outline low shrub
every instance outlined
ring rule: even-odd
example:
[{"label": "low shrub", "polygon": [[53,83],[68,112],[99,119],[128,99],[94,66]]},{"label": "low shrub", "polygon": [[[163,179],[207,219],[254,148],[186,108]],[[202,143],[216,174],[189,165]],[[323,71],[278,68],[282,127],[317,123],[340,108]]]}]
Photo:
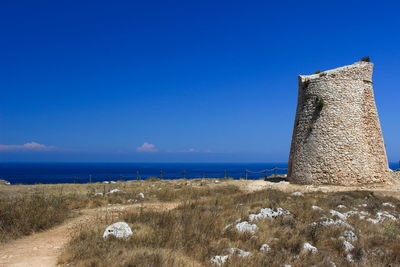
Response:
[{"label": "low shrub", "polygon": [[366,56],[362,58],[361,59],[360,61],[366,62],[370,62],[370,57],[368,56]]},{"label": "low shrub", "polygon": [[0,199],[0,243],[3,243],[13,239],[39,231],[47,229],[65,220],[70,215],[70,210],[64,198],[59,196],[39,194],[35,194],[31,195],[25,195],[21,196],[4,198]]}]

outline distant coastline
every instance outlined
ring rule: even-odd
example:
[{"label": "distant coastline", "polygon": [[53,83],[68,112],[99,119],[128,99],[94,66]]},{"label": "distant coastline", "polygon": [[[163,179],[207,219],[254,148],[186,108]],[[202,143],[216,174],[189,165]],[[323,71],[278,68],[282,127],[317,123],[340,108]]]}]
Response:
[{"label": "distant coastline", "polygon": [[[147,178],[154,177],[166,179],[193,178],[222,178],[226,177],[237,179],[246,177],[246,169],[248,170],[247,175],[247,179],[262,179],[265,175],[265,170],[267,170],[267,175],[287,173],[287,163],[278,162],[260,163],[6,163],[4,162],[0,164],[0,178],[15,184],[34,184],[41,183],[45,184],[64,183],[80,183],[126,180],[149,179]],[[399,168],[398,163],[391,162],[388,166],[394,170]]]},{"label": "distant coastline", "polygon": [[267,169],[267,175],[278,174],[286,174],[287,170],[287,163],[0,163],[0,179],[8,180],[12,184],[34,184],[41,183],[45,184],[62,183],[81,183],[126,180],[146,179],[152,177],[167,179],[192,178],[222,178],[227,177],[237,179],[247,177],[249,179],[260,179],[264,177]]}]

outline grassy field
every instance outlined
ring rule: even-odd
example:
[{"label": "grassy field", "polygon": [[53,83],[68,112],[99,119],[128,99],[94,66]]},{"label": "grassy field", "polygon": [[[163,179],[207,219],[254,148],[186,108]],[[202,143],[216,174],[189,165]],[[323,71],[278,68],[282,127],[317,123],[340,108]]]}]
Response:
[{"label": "grassy field", "polygon": [[[164,212],[145,211],[141,212],[126,212],[114,221],[102,221],[83,229],[72,238],[59,260],[60,264],[76,266],[215,266],[223,263],[224,266],[282,266],[287,263],[296,266],[400,266],[400,227],[399,222],[400,204],[398,200],[388,197],[378,197],[369,191],[328,193],[315,192],[295,195],[275,190],[267,190],[251,193],[241,193],[234,190],[229,190],[219,194],[210,194],[208,198],[186,201],[176,209]],[[128,222],[134,233],[127,241],[114,238],[103,240],[102,235],[106,226],[118,220]],[[262,218],[251,221],[249,215],[259,213],[262,208],[283,209],[291,213],[273,218]],[[258,228],[253,232],[238,232],[237,225],[246,221]],[[306,242],[318,250],[313,252],[304,248]]]},{"label": "grassy field", "polygon": [[30,185],[0,186],[0,243],[4,243],[22,236],[47,229],[60,223],[71,217],[79,214],[79,210],[86,208],[92,208],[117,204],[130,204],[148,202],[194,200],[213,195],[234,193],[239,191],[236,186],[228,185],[222,180],[186,180],[174,181],[152,179],[144,181],[138,181],[120,182],[109,184],[96,183],[92,184],[70,184],[48,185]]}]

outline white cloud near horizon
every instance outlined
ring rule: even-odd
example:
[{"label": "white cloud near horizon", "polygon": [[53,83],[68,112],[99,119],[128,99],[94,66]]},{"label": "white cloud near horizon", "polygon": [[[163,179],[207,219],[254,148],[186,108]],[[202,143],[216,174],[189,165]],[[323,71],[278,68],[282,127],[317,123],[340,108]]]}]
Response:
[{"label": "white cloud near horizon", "polygon": [[155,145],[147,142],[144,142],[141,146],[137,147],[136,150],[138,152],[158,152],[158,150]]},{"label": "white cloud near horizon", "polygon": [[48,151],[53,150],[56,148],[53,146],[46,146],[46,145],[35,142],[30,142],[20,145],[8,145],[0,144],[0,151]]},{"label": "white cloud near horizon", "polygon": [[197,150],[193,148],[189,148],[190,149],[183,150],[182,152],[190,153],[199,152]]}]

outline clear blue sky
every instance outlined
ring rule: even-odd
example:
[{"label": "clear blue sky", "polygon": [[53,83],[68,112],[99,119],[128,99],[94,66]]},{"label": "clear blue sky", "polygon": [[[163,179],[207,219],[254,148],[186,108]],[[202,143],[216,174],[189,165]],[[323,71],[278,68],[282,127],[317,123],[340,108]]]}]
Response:
[{"label": "clear blue sky", "polygon": [[282,162],[287,161],[296,106],[297,74],[306,74],[350,64],[367,55],[375,62],[374,84],[377,104],[390,161],[400,160],[399,119],[400,84],[400,5],[398,1],[160,1],[31,1],[3,0],[0,4],[0,145],[0,161],[203,161]]}]

